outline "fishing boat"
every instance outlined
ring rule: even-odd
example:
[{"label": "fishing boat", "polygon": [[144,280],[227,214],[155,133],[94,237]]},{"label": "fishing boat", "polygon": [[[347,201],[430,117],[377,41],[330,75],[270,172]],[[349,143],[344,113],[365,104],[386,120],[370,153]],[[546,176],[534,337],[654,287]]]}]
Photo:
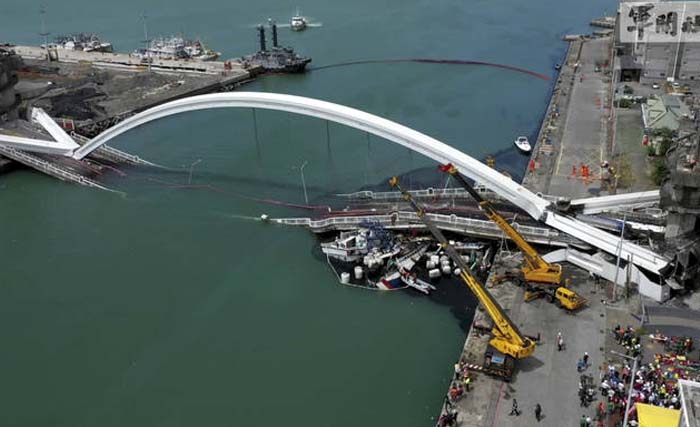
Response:
[{"label": "fishing boat", "polygon": [[386,290],[390,290],[408,286],[426,294],[435,289],[435,287],[419,279],[410,273],[417,262],[425,253],[428,247],[427,245],[423,245],[416,249],[396,260],[394,266],[396,269],[382,277],[376,284],[379,289]]},{"label": "fishing boat", "polygon": [[208,48],[199,40],[187,40],[182,37],[171,37],[167,38],[159,37],[150,41],[147,48],[139,48],[132,53],[143,60],[149,60],[147,58],[167,60],[183,59],[187,60],[208,61],[216,60],[221,54]]},{"label": "fishing boat", "polygon": [[401,274],[397,271],[394,271],[384,276],[378,281],[376,283],[377,288],[381,290],[390,290],[399,289],[404,287]]},{"label": "fishing boat", "polygon": [[354,262],[363,258],[368,252],[367,238],[365,233],[362,229],[361,231],[343,232],[334,241],[330,242],[321,243],[321,249],[323,253],[332,258],[347,262]]},{"label": "fishing boat", "polygon": [[420,279],[415,275],[405,271],[400,272],[401,276],[401,280],[408,286],[413,288],[427,295],[431,291],[436,289],[435,286]]},{"label": "fishing boat", "polygon": [[72,34],[59,36],[55,38],[55,43],[57,47],[67,50],[90,52],[103,52],[108,53],[113,51],[113,47],[111,43],[102,41],[98,35],[93,33],[74,33]]},{"label": "fishing boat", "polygon": [[526,153],[530,153],[531,151],[531,146],[529,142],[527,137],[523,136],[519,136],[514,142],[515,145],[521,152]]}]

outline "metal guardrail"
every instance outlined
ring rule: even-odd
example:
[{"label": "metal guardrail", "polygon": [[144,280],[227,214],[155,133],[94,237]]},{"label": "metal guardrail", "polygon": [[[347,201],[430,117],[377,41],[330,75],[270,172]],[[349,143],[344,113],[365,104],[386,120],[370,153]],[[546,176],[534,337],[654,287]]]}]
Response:
[{"label": "metal guardrail", "polygon": [[20,150],[5,146],[0,145],[0,154],[25,165],[62,180],[77,183],[89,187],[105,190],[111,190],[88,178],[61,168],[45,160],[28,154]]},{"label": "metal guardrail", "polygon": [[[158,166],[139,157],[122,151],[107,145],[104,145],[95,150],[94,154],[112,161],[127,163],[135,165]],[[70,136],[81,146],[90,141],[90,139],[71,130]]]},{"label": "metal guardrail", "polygon": [[[437,189],[431,187],[421,190],[412,190],[408,193],[417,198],[426,197],[468,198],[471,198],[468,192],[461,188],[449,188]],[[344,193],[336,194],[337,197],[347,198],[353,200],[397,200],[402,199],[401,193],[393,191],[383,192],[377,192],[368,190],[349,193]],[[481,194],[487,199],[491,200],[508,201],[506,199],[482,185],[476,185],[475,190]],[[560,197],[538,194],[539,197],[550,202],[556,202]]]},{"label": "metal guardrail", "polygon": [[[310,218],[281,218],[271,219],[270,222],[286,225],[307,227],[314,232],[321,232],[335,230],[352,229],[367,221],[377,222],[389,229],[425,228],[422,222],[414,212],[397,212],[392,214],[376,215],[366,215],[346,217],[337,217],[314,220]],[[428,213],[427,215],[439,228],[462,234],[468,234],[496,238],[506,237],[500,228],[489,220],[480,220],[450,215]],[[539,227],[525,226],[515,223],[511,224],[530,242],[558,246],[564,246],[571,245],[581,247],[587,247],[584,243],[567,235],[545,227]]]}]

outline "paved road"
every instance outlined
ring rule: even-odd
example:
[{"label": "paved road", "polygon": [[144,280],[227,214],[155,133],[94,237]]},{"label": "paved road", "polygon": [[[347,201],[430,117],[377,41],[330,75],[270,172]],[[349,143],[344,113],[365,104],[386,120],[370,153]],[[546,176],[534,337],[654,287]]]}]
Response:
[{"label": "paved road", "polygon": [[[596,60],[605,60],[610,39],[596,39],[584,43],[582,48],[579,67],[568,107],[563,136],[548,191],[549,194],[575,198],[601,194],[600,180],[593,180],[587,185],[581,177],[581,163],[587,165],[592,175],[600,175],[600,163],[605,159],[607,134],[606,128],[607,120],[607,111],[605,105],[607,83],[604,80],[605,76],[594,71]],[[577,176],[572,177],[572,167],[576,167]]]},{"label": "paved road", "polygon": [[[590,306],[575,314],[567,314],[544,299],[520,305],[518,317],[522,323],[521,329],[526,333],[533,334],[541,333],[541,343],[537,348],[534,356],[519,362],[519,371],[513,382],[505,388],[496,412],[494,424],[501,427],[540,426],[578,426],[581,415],[585,414],[593,417],[595,413],[595,405],[591,405],[587,408],[580,407],[578,396],[578,384],[580,375],[576,368],[577,360],[587,351],[590,355],[588,372],[598,381],[598,367],[603,362],[601,350],[604,344],[603,334],[605,318],[600,315],[605,311],[600,301],[602,293],[591,294],[592,286],[586,273],[579,269],[565,265],[565,275],[572,278],[572,288],[590,300]],[[559,352],[555,343],[555,338],[558,331],[562,332],[566,346],[565,351]],[[519,416],[509,416],[513,398],[516,398],[523,413]],[[535,420],[534,409],[535,403],[541,403],[545,417],[539,423]]]}]

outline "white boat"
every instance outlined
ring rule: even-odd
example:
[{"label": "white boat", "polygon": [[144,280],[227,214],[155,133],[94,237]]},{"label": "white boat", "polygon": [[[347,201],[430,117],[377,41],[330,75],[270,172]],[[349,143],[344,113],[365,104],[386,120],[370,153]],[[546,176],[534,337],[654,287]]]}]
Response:
[{"label": "white boat", "polygon": [[348,262],[354,262],[363,258],[368,252],[368,245],[365,233],[361,231],[354,231],[350,232],[344,232],[332,242],[321,243],[321,249],[323,253],[332,258]]},{"label": "white boat", "polygon": [[74,33],[67,35],[59,36],[55,38],[55,43],[58,48],[69,50],[91,52],[104,52],[109,53],[113,51],[112,43],[102,41],[99,36],[93,33]]},{"label": "white boat", "polygon": [[531,146],[526,136],[519,136],[514,142],[515,146],[521,151],[525,153],[530,153],[531,151]]},{"label": "white boat", "polygon": [[200,40],[188,40],[179,36],[166,38],[159,37],[149,41],[148,48],[144,48],[136,49],[133,54],[145,61],[155,58],[156,59],[172,60],[183,59],[189,59],[201,61],[214,61],[220,56],[220,52],[215,52],[208,48]]},{"label": "white boat", "polygon": [[401,272],[401,280],[407,285],[427,295],[431,291],[437,289],[432,284],[428,283],[405,271]]},{"label": "white boat", "polygon": [[297,9],[297,13],[291,18],[290,26],[293,31],[301,31],[305,29],[306,29],[308,23],[307,20],[304,16],[300,15],[299,11]]}]

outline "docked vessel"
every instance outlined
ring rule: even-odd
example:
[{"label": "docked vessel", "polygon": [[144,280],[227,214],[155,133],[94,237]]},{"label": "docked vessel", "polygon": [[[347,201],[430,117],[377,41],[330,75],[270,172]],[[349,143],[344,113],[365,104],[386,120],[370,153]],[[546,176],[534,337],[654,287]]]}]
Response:
[{"label": "docked vessel", "polygon": [[98,35],[93,33],[72,33],[74,34],[63,35],[55,37],[54,42],[57,48],[79,51],[92,52],[113,52],[113,47],[111,43],[102,41]]},{"label": "docked vessel", "polygon": [[290,28],[294,31],[302,31],[306,29],[308,24],[307,20],[304,16],[300,15],[299,11],[297,9],[297,13],[291,18],[290,24]]},{"label": "docked vessel", "polygon": [[531,151],[531,146],[526,136],[519,136],[514,142],[515,145],[521,152],[526,153],[530,153]]},{"label": "docked vessel", "polygon": [[343,232],[334,241],[321,243],[321,249],[323,253],[332,258],[347,262],[354,262],[363,258],[368,252],[367,238],[364,232],[360,231]]},{"label": "docked vessel", "polygon": [[272,21],[270,24],[272,32],[272,48],[268,50],[265,35],[265,29],[262,25],[258,26],[260,50],[254,54],[243,57],[244,61],[252,64],[261,66],[266,72],[285,73],[300,73],[305,71],[307,64],[311,62],[311,58],[300,56],[290,47],[282,47],[278,45],[277,25]]},{"label": "docked vessel", "polygon": [[132,53],[143,60],[154,59],[160,59],[173,60],[171,59],[206,61],[213,61],[219,58],[220,54],[208,48],[199,40],[188,40],[178,36],[167,38],[159,37],[154,39],[149,42],[148,48],[139,48]]}]

